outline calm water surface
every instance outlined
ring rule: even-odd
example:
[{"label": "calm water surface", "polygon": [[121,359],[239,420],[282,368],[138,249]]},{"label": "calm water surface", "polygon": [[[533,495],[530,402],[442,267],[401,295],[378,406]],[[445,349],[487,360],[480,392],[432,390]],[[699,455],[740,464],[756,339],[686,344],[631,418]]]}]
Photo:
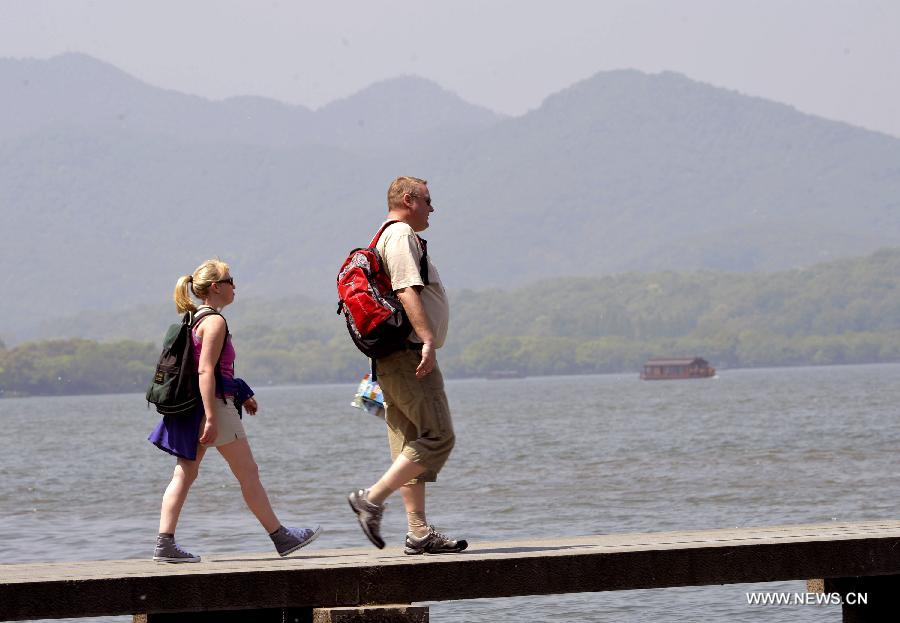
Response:
[{"label": "calm water surface", "polygon": [[[640,382],[635,375],[452,381],[447,384],[458,437],[456,451],[429,496],[429,520],[453,536],[482,540],[897,518],[900,489],[896,411],[900,401],[900,365],[722,371],[716,379],[676,382]],[[157,419],[138,395],[0,399],[0,539],[4,562],[138,558],[150,557],[157,527],[160,496],[171,474],[173,459],[144,441]],[[353,385],[263,388],[258,393],[261,415],[244,420],[265,484],[282,521],[295,525],[322,524],[325,532],[313,548],[359,547],[367,544],[344,500],[353,487],[368,486],[388,464],[384,423],[349,407]],[[804,591],[802,582],[432,603],[430,616],[438,623],[536,620],[607,621],[840,621],[840,606],[747,606],[747,590]],[[217,453],[208,454],[179,524],[178,541],[199,554],[267,551],[272,545],[243,504],[238,486]],[[398,497],[387,509],[382,533],[389,544],[402,545],[406,520]],[[128,616],[101,620],[129,622]]]}]

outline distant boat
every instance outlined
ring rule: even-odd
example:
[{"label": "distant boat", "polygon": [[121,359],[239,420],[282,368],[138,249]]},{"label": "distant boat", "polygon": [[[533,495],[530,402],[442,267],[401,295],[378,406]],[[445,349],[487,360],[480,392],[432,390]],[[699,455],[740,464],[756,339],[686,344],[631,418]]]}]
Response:
[{"label": "distant boat", "polygon": [[525,374],[517,370],[493,370],[495,371],[490,371],[485,374],[485,378],[491,380],[513,379],[524,378]]},{"label": "distant boat", "polygon": [[707,361],[699,357],[692,358],[657,358],[648,360],[644,365],[640,378],[644,380],[673,380],[707,378],[715,376],[716,371]]}]

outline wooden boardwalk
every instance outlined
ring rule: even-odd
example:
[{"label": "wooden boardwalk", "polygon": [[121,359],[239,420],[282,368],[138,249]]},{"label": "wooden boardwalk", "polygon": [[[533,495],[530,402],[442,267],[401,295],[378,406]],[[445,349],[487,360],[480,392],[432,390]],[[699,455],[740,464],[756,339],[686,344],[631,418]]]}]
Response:
[{"label": "wooden boardwalk", "polygon": [[12,620],[149,613],[219,611],[255,609],[357,606],[564,593],[867,576],[900,575],[900,521],[863,522],[639,534],[618,534],[534,540],[473,543],[463,554],[438,556],[405,556],[400,548],[319,550],[312,548],[283,560],[269,553],[208,556],[198,564],[165,565],[143,560],[0,564],[0,620]]}]

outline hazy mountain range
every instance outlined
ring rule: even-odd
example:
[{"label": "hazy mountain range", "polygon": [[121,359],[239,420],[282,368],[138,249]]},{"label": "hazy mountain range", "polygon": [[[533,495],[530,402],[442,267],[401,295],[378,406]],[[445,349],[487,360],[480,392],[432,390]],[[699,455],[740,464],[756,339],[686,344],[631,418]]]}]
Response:
[{"label": "hazy mountain range", "polygon": [[251,96],[216,102],[153,87],[89,56],[70,54],[47,60],[0,60],[0,338],[14,343],[19,335],[53,335],[52,319],[87,310],[115,310],[167,300],[177,277],[215,254],[232,263],[240,295],[275,299],[300,294],[322,302],[334,298],[334,275],[348,249],[366,243],[385,213],[385,189],[396,174],[427,177],[436,209],[427,238],[444,281],[453,289],[515,286],[540,278],[661,269],[754,271],[792,268],[900,244],[900,139],[807,115],[783,105],[702,84],[673,73],[602,72],[546,99],[540,108],[512,119],[469,104],[426,79],[411,77],[388,80],[315,111]]}]

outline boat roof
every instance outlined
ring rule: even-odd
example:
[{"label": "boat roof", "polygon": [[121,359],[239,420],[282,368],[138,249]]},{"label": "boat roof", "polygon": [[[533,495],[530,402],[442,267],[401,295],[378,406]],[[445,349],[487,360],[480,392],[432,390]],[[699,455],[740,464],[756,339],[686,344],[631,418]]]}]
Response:
[{"label": "boat roof", "polygon": [[644,365],[666,366],[681,365],[683,366],[695,364],[702,365],[708,365],[708,362],[699,357],[689,357],[685,358],[656,358],[648,360]]}]

